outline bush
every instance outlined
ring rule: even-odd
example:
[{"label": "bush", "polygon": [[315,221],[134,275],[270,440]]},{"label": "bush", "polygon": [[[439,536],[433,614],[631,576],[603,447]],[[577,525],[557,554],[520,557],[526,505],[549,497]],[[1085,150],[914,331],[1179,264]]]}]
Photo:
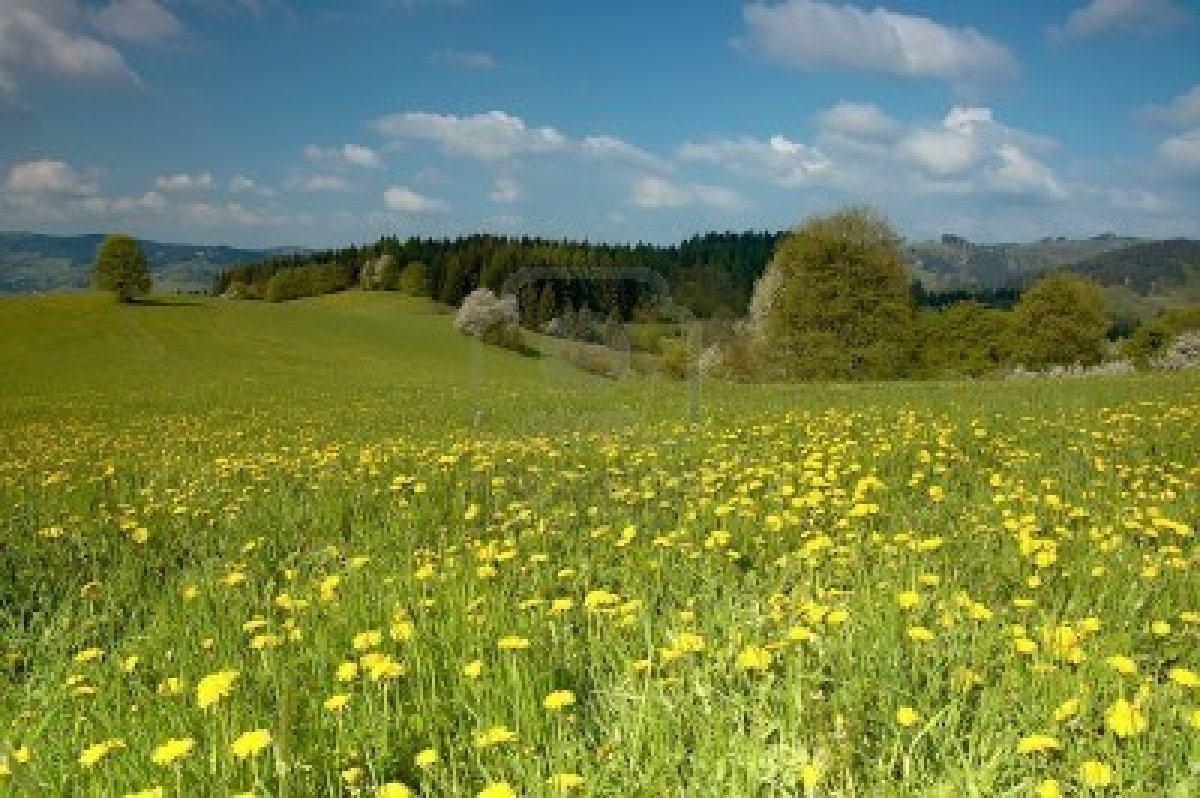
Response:
[{"label": "bush", "polygon": [[900,240],[884,219],[868,209],[852,208],[810,220],[779,242],[769,268],[756,286],[747,333],[759,336],[768,376],[780,378],[873,379],[902,376],[909,361],[912,336],[912,302]]},{"label": "bush", "polygon": [[1126,342],[1123,349],[1124,354],[1141,367],[1150,366],[1152,360],[1163,354],[1171,343],[1175,341],[1181,334],[1191,330],[1200,330],[1200,305],[1192,305],[1167,311],[1136,329]]},{"label": "bush", "polygon": [[415,261],[408,264],[400,275],[398,283],[398,290],[405,294],[413,296],[430,296],[431,292],[430,280],[428,270],[425,264],[419,261]]},{"label": "bush", "polygon": [[1087,279],[1065,273],[1055,273],[1043,277],[1033,284],[1021,297],[1013,311],[1015,361],[1035,370],[1053,366],[1094,365],[1101,361],[1105,351],[1106,335],[1111,322],[1102,293],[1095,283]]}]

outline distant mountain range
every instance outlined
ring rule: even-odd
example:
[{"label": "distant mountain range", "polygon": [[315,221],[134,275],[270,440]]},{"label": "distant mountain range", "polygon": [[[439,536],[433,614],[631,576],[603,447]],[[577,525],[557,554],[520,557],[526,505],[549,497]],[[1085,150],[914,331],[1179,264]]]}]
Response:
[{"label": "distant mountain range", "polygon": [[[97,250],[105,235],[56,236],[19,232],[0,232],[0,293],[18,293],[87,287],[90,283],[90,270]],[[308,252],[301,248],[242,249],[229,247],[142,241],[142,248],[155,281],[156,291],[210,291],[215,274],[231,266],[283,254]]]},{"label": "distant mountain range", "polygon": [[[1124,286],[1135,294],[1200,297],[1200,241],[1188,239],[1153,240],[1107,234],[1085,239],[1049,238],[1029,243],[978,244],[948,233],[936,241],[907,243],[905,251],[914,275],[928,291],[979,291],[1022,286],[1046,270],[1063,267],[1086,275],[1107,286]],[[0,232],[0,294],[87,287],[90,281],[90,268],[103,235],[60,236]],[[159,291],[209,291],[217,274],[231,266],[275,256],[310,252],[302,248],[251,249],[142,241],[142,245]]]}]

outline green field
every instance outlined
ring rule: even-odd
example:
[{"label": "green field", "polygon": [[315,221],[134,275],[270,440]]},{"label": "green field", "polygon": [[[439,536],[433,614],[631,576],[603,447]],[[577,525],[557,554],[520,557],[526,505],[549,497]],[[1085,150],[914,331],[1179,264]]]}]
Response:
[{"label": "green field", "polygon": [[1200,376],[1185,375],[1056,381],[747,386],[706,382],[697,386],[660,378],[600,379],[548,354],[524,357],[461,337],[441,307],[387,293],[348,293],[282,304],[195,299],[124,307],[94,293],[0,299],[0,793],[19,795],[427,795],[431,796],[1200,795],[1200,457]]}]

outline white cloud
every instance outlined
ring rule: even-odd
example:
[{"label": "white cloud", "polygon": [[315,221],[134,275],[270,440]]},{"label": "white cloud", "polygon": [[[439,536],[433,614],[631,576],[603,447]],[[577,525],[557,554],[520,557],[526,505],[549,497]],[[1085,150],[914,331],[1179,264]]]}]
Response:
[{"label": "white cloud", "polygon": [[335,175],[313,175],[306,178],[299,183],[300,188],[306,191],[314,192],[333,191],[342,191],[349,187],[345,179]]},{"label": "white cloud", "polygon": [[1159,155],[1167,165],[1188,170],[1200,170],[1200,127],[1171,136],[1161,142],[1158,148]]},{"label": "white cloud", "polygon": [[720,166],[739,176],[765,180],[783,187],[792,188],[808,184],[828,170],[829,165],[824,155],[814,148],[779,135],[775,135],[766,140],[745,136],[737,138],[716,138],[700,143],[686,142],[677,149],[677,157],[682,161],[707,163]]},{"label": "white cloud", "polygon": [[167,207],[166,199],[160,194],[152,190],[139,197],[110,198],[99,196],[88,197],[80,202],[80,206],[84,211],[98,215],[105,215],[128,214],[144,211],[154,213],[162,213]]},{"label": "white cloud", "polygon": [[579,145],[581,151],[585,156],[602,159],[611,159],[625,163],[636,168],[663,171],[668,171],[672,166],[661,159],[621,139],[608,135],[594,135],[584,137]]},{"label": "white cloud", "polygon": [[1067,199],[1068,194],[1050,168],[1014,144],[1005,143],[997,146],[995,153],[1000,162],[993,169],[986,173],[986,179],[991,187],[1002,192],[1021,195],[1032,194],[1055,200]]},{"label": "white cloud", "polygon": [[114,47],[82,31],[82,17],[72,3],[51,3],[29,0],[3,0],[0,4],[0,96],[13,100],[19,89],[19,75],[42,73],[68,80],[106,80],[140,85],[140,80]]},{"label": "white cloud", "polygon": [[1142,115],[1147,119],[1169,125],[1186,126],[1195,125],[1200,126],[1200,83],[1173,99],[1165,105],[1151,105],[1142,110]]},{"label": "white cloud", "polygon": [[176,37],[181,31],[181,26],[177,18],[156,0],[115,0],[104,7],[89,10],[92,20],[97,29],[109,36],[135,42],[159,42]]},{"label": "white cloud", "polygon": [[826,131],[840,133],[854,136],[871,137],[886,135],[894,131],[897,123],[880,109],[877,105],[870,103],[840,101],[821,113],[818,118],[818,126]]},{"label": "white cloud", "polygon": [[775,61],[801,69],[848,68],[882,72],[911,77],[930,77],[969,83],[1017,75],[1021,69],[1012,53],[1005,47],[973,29],[949,27],[927,18],[877,8],[867,11],[852,5],[834,5],[814,0],[787,0],[773,5],[755,1],[742,9],[749,35],[738,42],[741,47]]},{"label": "white cloud", "polygon": [[741,195],[729,188],[695,183],[676,183],[657,176],[645,176],[635,183],[630,200],[637,207],[647,209],[661,209],[680,208],[698,204],[728,211],[744,209],[748,204]]},{"label": "white cloud", "polygon": [[1063,27],[1053,27],[1049,30],[1052,39],[1064,39],[1082,40],[1109,33],[1148,33],[1158,29],[1168,28],[1183,24],[1190,17],[1174,0],[1091,0],[1086,5],[1071,12]]},{"label": "white cloud", "polygon": [[376,121],[374,128],[383,135],[395,139],[415,139],[433,142],[448,154],[474,157],[484,160],[502,160],[525,154],[561,152],[568,148],[567,139],[553,127],[528,127],[523,120],[500,111],[492,111],[469,116],[461,116],[413,112],[394,114]]},{"label": "white cloud", "polygon": [[474,71],[489,71],[498,68],[499,64],[496,58],[489,53],[480,51],[467,51],[452,49],[444,49],[433,54],[432,59],[435,63],[459,69]]},{"label": "white cloud", "polygon": [[255,190],[257,184],[253,179],[242,174],[236,174],[230,179],[229,186],[229,191],[236,193]]},{"label": "white cloud", "polygon": [[251,208],[237,202],[218,204],[195,202],[184,205],[184,215],[191,222],[207,226],[233,225],[255,227],[281,224],[286,220],[282,217],[273,215],[263,211]]},{"label": "white cloud", "polygon": [[155,184],[159,189],[172,191],[211,190],[215,184],[211,173],[205,172],[196,175],[184,173],[161,175],[156,178]]},{"label": "white cloud", "polygon": [[326,163],[335,165],[374,168],[382,166],[382,159],[376,151],[366,146],[352,143],[348,143],[339,148],[322,148],[316,145],[309,145],[305,147],[304,152],[306,158],[315,163]]},{"label": "white cloud", "polygon": [[28,193],[52,193],[78,195],[94,195],[99,191],[94,183],[89,182],[80,177],[70,165],[62,160],[44,159],[14,165],[9,171],[7,186],[10,191]]},{"label": "white cloud", "polygon": [[523,195],[523,188],[516,180],[510,177],[500,176],[495,179],[492,189],[489,194],[489,199],[494,202],[501,203],[509,203],[518,201]]},{"label": "white cloud", "polygon": [[445,201],[422,195],[405,186],[394,186],[387,189],[384,194],[385,205],[391,210],[404,213],[415,214],[444,213],[449,211],[450,207]]}]

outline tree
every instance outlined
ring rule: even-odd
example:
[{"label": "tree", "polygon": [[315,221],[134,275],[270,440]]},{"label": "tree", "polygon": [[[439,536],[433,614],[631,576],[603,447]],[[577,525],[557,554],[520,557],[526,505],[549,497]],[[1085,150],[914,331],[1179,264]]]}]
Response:
[{"label": "tree", "polygon": [[973,299],[954,303],[940,310],[929,309],[918,312],[915,322],[916,337],[915,352],[915,376],[927,378],[946,377],[980,377],[996,371],[1009,360],[1012,341],[1010,312],[986,307]]},{"label": "tree", "polygon": [[153,282],[144,256],[137,240],[127,235],[115,234],[107,236],[98,250],[93,268],[93,274],[96,287],[101,290],[114,292],[119,302],[130,302],[135,296],[148,292],[152,287]]},{"label": "tree", "polygon": [[1036,369],[1050,366],[1093,365],[1101,361],[1105,348],[1106,335],[1111,321],[1102,292],[1093,281],[1060,271],[1042,277],[1024,293],[1014,309],[1015,359],[1027,367]]},{"label": "tree", "polygon": [[779,242],[766,274],[760,279],[750,306],[757,316],[750,324],[761,336],[769,376],[784,378],[877,379],[901,376],[910,360],[913,317],[912,303],[899,238],[881,216],[866,208],[851,208],[811,219]]},{"label": "tree", "polygon": [[400,292],[413,296],[429,296],[431,292],[428,270],[425,264],[419,261],[409,263],[400,275],[398,285]]}]

